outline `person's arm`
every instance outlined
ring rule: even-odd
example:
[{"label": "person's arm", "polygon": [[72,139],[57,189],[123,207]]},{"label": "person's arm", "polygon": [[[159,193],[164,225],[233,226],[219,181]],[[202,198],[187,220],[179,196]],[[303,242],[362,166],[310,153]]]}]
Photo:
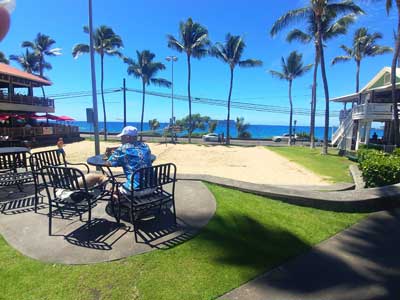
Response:
[{"label": "person's arm", "polygon": [[123,165],[124,154],[121,150],[120,148],[117,148],[109,158],[106,165],[114,167],[121,166]]}]

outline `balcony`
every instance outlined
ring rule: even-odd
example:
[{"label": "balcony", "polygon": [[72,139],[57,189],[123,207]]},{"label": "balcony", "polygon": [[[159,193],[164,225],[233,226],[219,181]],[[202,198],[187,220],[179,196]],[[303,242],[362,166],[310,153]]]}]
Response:
[{"label": "balcony", "polygon": [[53,136],[62,137],[74,137],[79,136],[79,127],[75,126],[53,125],[52,126],[48,125],[49,126],[41,126],[28,128],[24,127],[0,127],[0,137],[8,137],[9,140],[17,140],[30,138],[35,137]]},{"label": "balcony", "polygon": [[365,103],[367,104],[358,105],[353,108],[353,112],[352,117],[353,120],[360,120],[364,119],[371,120],[391,120],[392,118],[392,112],[393,108],[392,104],[386,103]]},{"label": "balcony", "polygon": [[0,95],[0,110],[11,111],[16,111],[39,112],[46,112],[50,113],[54,112],[54,101],[55,100],[41,97],[29,96],[17,94],[9,96],[9,95],[3,92]]}]

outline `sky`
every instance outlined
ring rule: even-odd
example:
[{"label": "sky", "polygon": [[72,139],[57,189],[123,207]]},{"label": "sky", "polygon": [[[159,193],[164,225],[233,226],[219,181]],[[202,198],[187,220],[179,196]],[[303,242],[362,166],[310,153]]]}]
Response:
[{"label": "sky", "polygon": [[[288,10],[306,6],[309,0],[266,1],[262,0],[211,0],[193,1],[171,0],[167,1],[159,0],[148,1],[144,0],[93,0],[93,19],[95,27],[103,24],[112,27],[116,33],[122,37],[124,44],[122,51],[126,57],[135,57],[135,51],[148,49],[156,54],[156,60],[165,63],[167,68],[157,76],[171,80],[171,67],[164,57],[175,54],[179,59],[175,64],[174,89],[176,95],[187,95],[187,66],[185,56],[167,47],[166,34],[178,35],[178,24],[189,17],[207,27],[212,43],[224,40],[226,33],[243,36],[247,45],[242,59],[253,58],[263,60],[263,66],[259,68],[236,68],[232,98],[237,101],[288,107],[288,84],[270,75],[269,70],[280,70],[281,56],[288,56],[291,51],[296,50],[302,53],[305,65],[313,63],[314,50],[312,45],[285,42],[287,29],[273,38],[268,34],[273,23]],[[23,53],[20,42],[33,39],[39,31],[56,39],[56,47],[62,48],[62,56],[47,58],[54,68],[45,74],[53,81],[53,86],[45,88],[48,95],[91,90],[90,63],[88,54],[75,59],[71,55],[72,47],[78,43],[88,43],[88,35],[81,29],[88,21],[87,1],[81,0],[35,0],[17,0],[17,5],[12,17],[11,28],[7,36],[0,44],[0,50],[7,55]],[[370,3],[369,0],[355,1],[365,10],[366,15],[360,16],[355,24],[350,27],[349,33],[329,42],[326,46],[327,73],[331,98],[355,92],[355,65],[353,61],[333,66],[329,65],[333,57],[343,54],[339,46],[343,44],[350,46],[354,30],[363,26],[383,34],[381,45],[394,46],[393,33],[396,23],[395,10],[388,16],[385,10],[384,1]],[[227,65],[211,56],[200,60],[193,59],[192,70],[192,96],[226,100],[229,87],[229,70]],[[116,57],[105,57],[105,88],[120,88],[125,77],[128,88],[141,89],[141,82],[126,73],[127,65]],[[231,118],[242,117],[251,124],[287,125],[289,115],[250,111],[231,108]],[[85,108],[92,106],[90,97],[56,100],[56,114],[70,116],[78,120],[86,120]],[[171,116],[171,99],[147,96],[145,110],[145,120],[156,118],[160,121],[167,122]],[[312,82],[312,71],[297,80],[293,83],[294,108],[309,108]],[[360,82],[364,86],[382,67],[391,65],[392,54],[362,60]],[[106,109],[109,121],[119,121],[123,118],[122,93],[106,94]],[[141,94],[128,92],[127,97],[127,121],[139,121],[141,112]],[[193,103],[193,113],[200,113],[219,120],[226,119],[226,108]],[[188,102],[175,100],[175,116],[181,118],[188,114]],[[322,81],[319,77],[317,109],[324,110]],[[295,115],[299,125],[309,125],[309,117]],[[100,88],[99,57],[95,56],[98,87]],[[150,86],[147,90],[170,93],[169,89]],[[338,104],[331,104],[331,110],[338,111],[343,107]],[[99,121],[103,120],[99,95]],[[323,125],[323,117],[317,117],[317,125]],[[331,117],[332,124],[338,124],[338,119]],[[296,27],[303,28],[301,21]],[[35,94],[41,94],[40,89]]]}]

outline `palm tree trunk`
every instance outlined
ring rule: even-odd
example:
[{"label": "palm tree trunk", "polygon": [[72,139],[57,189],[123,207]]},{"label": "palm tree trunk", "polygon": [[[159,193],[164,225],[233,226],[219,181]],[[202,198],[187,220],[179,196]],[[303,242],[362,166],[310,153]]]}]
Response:
[{"label": "palm tree trunk", "polygon": [[230,86],[228,98],[228,106],[227,123],[227,127],[226,144],[229,145],[230,143],[230,116],[231,98],[233,85],[234,69],[232,68],[230,68]]},{"label": "palm tree trunk", "polygon": [[289,134],[288,145],[291,146],[292,144],[292,127],[293,111],[292,94],[292,80],[289,80],[289,97],[290,111],[289,128]]},{"label": "palm tree trunk", "polygon": [[319,53],[318,48],[319,47],[315,46],[315,54],[314,71],[313,75],[312,96],[311,105],[310,132],[310,147],[311,149],[315,148],[315,115],[316,111],[317,93],[317,79],[319,63]]},{"label": "palm tree trunk", "polygon": [[104,140],[107,141],[107,124],[106,113],[106,109],[104,95],[104,54],[102,54],[101,57],[101,89],[102,101],[103,109],[104,127]]},{"label": "palm tree trunk", "polygon": [[356,70],[356,93],[360,92],[359,91],[359,85],[360,69],[360,63],[361,63],[358,59],[356,62],[356,67],[357,65]]},{"label": "palm tree trunk", "polygon": [[393,141],[395,145],[399,146],[399,140],[400,142],[399,136],[400,132],[399,131],[399,126],[398,105],[396,87],[396,68],[397,58],[399,57],[400,51],[400,1],[398,0],[395,2],[397,3],[398,15],[398,22],[397,35],[395,49],[392,62],[391,71],[392,96],[393,110]]},{"label": "palm tree trunk", "polygon": [[328,146],[329,124],[329,91],[326,73],[324,54],[323,44],[322,39],[322,37],[320,33],[321,27],[321,20],[319,20],[318,23],[318,30],[319,32],[318,37],[319,43],[319,47],[321,66],[321,70],[324,88],[325,98],[325,121],[324,134],[323,149],[322,154],[327,155],[328,153]]},{"label": "palm tree trunk", "polygon": [[140,137],[140,141],[144,140],[143,139],[143,133],[142,135],[143,129],[144,115],[145,99],[145,90],[146,90],[145,86],[145,82],[143,80],[142,85],[142,105],[141,122],[140,130],[141,132]]},{"label": "palm tree trunk", "polygon": [[[43,57],[42,55],[40,56],[39,69],[40,77],[44,78],[43,77],[44,72],[43,67]],[[46,97],[43,85],[42,84],[41,88],[43,96],[43,98],[47,98]]]},{"label": "palm tree trunk", "polygon": [[188,138],[188,142],[191,143],[192,126],[192,122],[191,103],[191,65],[190,56],[191,55],[187,54],[188,73],[188,92],[189,110],[189,123]]}]

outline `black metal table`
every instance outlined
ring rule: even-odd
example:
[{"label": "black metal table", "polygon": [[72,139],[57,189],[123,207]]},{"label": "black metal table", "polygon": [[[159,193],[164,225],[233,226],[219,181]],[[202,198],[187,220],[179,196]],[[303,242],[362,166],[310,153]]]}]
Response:
[{"label": "black metal table", "polygon": [[30,151],[28,148],[24,147],[0,147],[0,154],[5,154],[22,153],[26,153]]}]

